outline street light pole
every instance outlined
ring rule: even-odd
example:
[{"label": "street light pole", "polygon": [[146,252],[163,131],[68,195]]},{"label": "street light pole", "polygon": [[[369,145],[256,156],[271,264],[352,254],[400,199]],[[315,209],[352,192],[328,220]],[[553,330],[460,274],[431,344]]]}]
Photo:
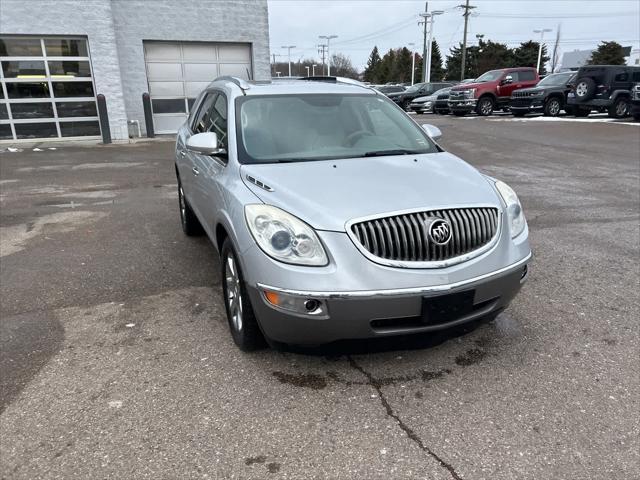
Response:
[{"label": "street light pole", "polygon": [[308,78],[309,76],[310,67],[309,66],[305,66],[307,75]]},{"label": "street light pole", "polygon": [[411,85],[414,85],[415,71],[415,43],[412,42],[407,44],[413,48],[411,48],[412,58],[412,62],[411,81]]},{"label": "street light pole", "polygon": [[313,64],[312,67],[312,76],[315,76],[315,68],[317,65],[318,64]]},{"label": "street light pole", "polygon": [[288,51],[288,72],[290,78],[292,76],[291,67],[291,49],[296,48],[296,46],[283,46],[280,48],[287,49]]},{"label": "street light pole", "polygon": [[331,65],[330,67],[331,62],[330,51],[330,40],[339,37],[336,35],[329,35],[327,36],[319,36],[320,39],[326,39],[327,41],[327,76],[330,76],[330,71]]},{"label": "street light pole", "polygon": [[540,33],[539,49],[538,53],[537,66],[537,70],[538,74],[540,72],[540,68],[542,53],[542,47],[543,37],[545,32],[550,32],[553,30],[551,29],[537,29],[532,32],[536,33]]},{"label": "street light pole", "polygon": [[[428,40],[427,53],[427,58],[426,75],[425,82],[430,82],[431,70],[432,51],[433,33],[434,17],[437,15],[441,15],[445,12],[439,9],[438,11],[434,11],[428,14],[429,30],[428,34],[429,36]],[[427,19],[424,20],[427,21]]]}]

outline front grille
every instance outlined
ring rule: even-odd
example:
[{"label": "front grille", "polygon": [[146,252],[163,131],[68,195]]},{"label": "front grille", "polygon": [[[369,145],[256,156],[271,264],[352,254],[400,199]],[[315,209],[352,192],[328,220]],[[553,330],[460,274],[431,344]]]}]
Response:
[{"label": "front grille", "polygon": [[437,100],[444,100],[449,98],[449,93],[445,93],[447,94],[441,94],[437,96]]},{"label": "front grille", "polygon": [[529,97],[532,94],[529,92],[517,91],[513,91],[515,92],[512,92],[511,96],[515,98]]},{"label": "front grille", "polygon": [[[355,223],[350,226],[353,239],[370,254],[381,259],[400,262],[433,262],[447,260],[472,252],[490,243],[497,233],[499,226],[499,213],[497,208],[464,208],[416,212],[380,218]],[[445,246],[436,245],[429,236],[428,228],[434,218],[440,218],[448,221],[451,228],[451,238]]]},{"label": "front grille", "polygon": [[465,97],[464,93],[462,92],[451,92],[449,96],[449,100],[463,100]]}]

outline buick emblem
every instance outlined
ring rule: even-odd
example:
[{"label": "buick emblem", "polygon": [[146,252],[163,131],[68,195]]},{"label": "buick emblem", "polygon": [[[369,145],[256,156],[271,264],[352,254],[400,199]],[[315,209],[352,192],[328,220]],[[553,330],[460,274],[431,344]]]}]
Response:
[{"label": "buick emblem", "polygon": [[428,234],[431,241],[435,244],[441,246],[446,245],[450,241],[452,234],[451,227],[448,221],[440,218],[436,218],[429,226]]}]

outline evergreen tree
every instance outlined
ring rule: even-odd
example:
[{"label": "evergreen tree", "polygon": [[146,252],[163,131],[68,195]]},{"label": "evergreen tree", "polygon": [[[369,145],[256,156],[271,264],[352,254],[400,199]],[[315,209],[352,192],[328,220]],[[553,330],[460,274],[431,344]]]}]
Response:
[{"label": "evergreen tree", "polygon": [[624,65],[625,63],[624,49],[620,44],[614,41],[607,42],[603,40],[596,50],[593,51],[590,58],[587,63],[593,65]]},{"label": "evergreen tree", "polygon": [[[537,63],[539,44],[538,42],[530,41],[519,44],[521,45],[514,50],[513,60],[514,60],[513,66],[520,67],[536,67]],[[540,66],[540,74],[542,75],[546,74],[546,62],[551,59],[547,55],[547,50],[546,45],[543,44]]]},{"label": "evergreen tree", "polygon": [[478,47],[473,47],[476,53],[475,64],[475,72],[473,76],[477,77],[490,70],[514,66],[513,51],[505,44],[489,41],[485,42],[481,39]]},{"label": "evergreen tree", "polygon": [[440,81],[444,78],[445,72],[442,61],[442,56],[437,41],[434,39],[432,43],[431,60],[431,76],[430,74],[431,81]]},{"label": "evergreen tree", "polygon": [[392,81],[391,77],[393,73],[393,69],[396,55],[393,49],[390,49],[382,58],[378,70],[378,82],[382,84]]},{"label": "evergreen tree", "polygon": [[[446,58],[446,80],[460,81],[461,77],[462,49],[462,45],[460,42],[459,46],[453,46]],[[478,72],[478,60],[479,48],[474,46],[468,46],[466,50],[465,70],[465,74],[463,78],[476,78],[480,75]]]},{"label": "evergreen tree", "polygon": [[368,82],[375,83],[380,81],[378,78],[379,74],[378,70],[380,66],[381,60],[377,46],[374,46],[372,51],[367,62],[367,66],[364,72],[364,80]]},{"label": "evergreen tree", "polygon": [[395,60],[392,67],[390,81],[401,83],[411,82],[411,70],[412,64],[411,51],[404,47],[395,51]]}]

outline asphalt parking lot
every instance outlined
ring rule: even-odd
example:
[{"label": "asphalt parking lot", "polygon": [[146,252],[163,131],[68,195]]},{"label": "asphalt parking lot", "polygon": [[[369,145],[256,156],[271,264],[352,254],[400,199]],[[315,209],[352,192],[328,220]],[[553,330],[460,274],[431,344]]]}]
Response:
[{"label": "asphalt parking lot", "polygon": [[442,145],[488,174],[503,179],[518,191],[528,218],[534,255],[529,282],[508,310],[494,322],[436,336],[378,342],[348,342],[308,352],[263,350],[254,354],[241,353],[231,341],[221,303],[219,265],[215,251],[205,238],[186,238],[180,230],[170,141],[104,146],[60,145],[0,153],[0,374],[0,477],[8,479],[63,478],[158,478],[579,479],[636,479],[640,468],[639,282],[640,126],[625,122],[548,121],[426,115],[417,120],[437,124],[443,131]]}]

